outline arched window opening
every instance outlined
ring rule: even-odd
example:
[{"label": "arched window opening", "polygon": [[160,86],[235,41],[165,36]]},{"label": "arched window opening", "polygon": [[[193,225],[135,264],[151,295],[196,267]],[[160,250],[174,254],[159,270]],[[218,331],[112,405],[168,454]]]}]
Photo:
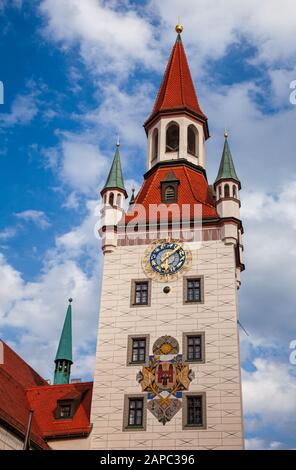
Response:
[{"label": "arched window opening", "polygon": [[195,156],[197,156],[198,139],[198,133],[195,127],[196,126],[190,125],[187,129],[187,152],[192,155]]},{"label": "arched window opening", "polygon": [[122,195],[118,194],[116,200],[116,206],[119,207],[121,206],[121,196]]},{"label": "arched window opening", "polygon": [[226,197],[230,197],[230,189],[228,184],[227,183],[224,187],[224,195],[225,199]]},{"label": "arched window opening", "polygon": [[171,202],[175,201],[175,188],[173,186],[169,186],[165,189],[164,198],[165,202]]},{"label": "arched window opening", "polygon": [[158,155],[158,129],[154,129],[153,133],[152,146],[152,160],[153,160],[157,159]]},{"label": "arched window opening", "polygon": [[222,196],[222,188],[223,187],[219,186],[219,200]]},{"label": "arched window opening", "polygon": [[237,190],[235,185],[233,185],[233,197],[236,198],[237,198]]},{"label": "arched window opening", "polygon": [[105,193],[104,198],[103,200],[104,202],[105,205],[107,201],[107,196]]},{"label": "arched window opening", "polygon": [[179,126],[175,123],[171,123],[168,127],[166,133],[166,152],[175,152],[179,150]]},{"label": "arched window opening", "polygon": [[109,200],[110,207],[111,206],[115,205],[114,204],[114,193],[110,193]]}]

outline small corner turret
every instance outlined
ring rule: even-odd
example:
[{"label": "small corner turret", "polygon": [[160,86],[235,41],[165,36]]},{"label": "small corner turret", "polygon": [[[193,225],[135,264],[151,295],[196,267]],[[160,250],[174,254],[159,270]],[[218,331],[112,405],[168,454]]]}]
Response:
[{"label": "small corner turret", "polygon": [[105,184],[101,192],[103,206],[102,211],[102,222],[100,230],[102,238],[102,249],[104,254],[114,251],[117,244],[116,228],[118,223],[121,219],[124,212],[125,200],[128,196],[125,188],[121,164],[120,151],[120,142],[117,138],[115,153],[112,165]]},{"label": "small corner turret", "polygon": [[240,210],[241,205],[239,193],[241,189],[241,183],[237,175],[230,149],[228,141],[228,134],[225,130],[224,137],[224,146],[218,174],[214,184],[216,199],[216,204],[217,212],[222,221],[222,238],[226,244],[233,244],[236,250],[237,270],[237,280],[238,288],[240,285],[240,272],[245,268],[242,259],[242,254],[243,250],[242,239],[243,229],[241,221]]}]

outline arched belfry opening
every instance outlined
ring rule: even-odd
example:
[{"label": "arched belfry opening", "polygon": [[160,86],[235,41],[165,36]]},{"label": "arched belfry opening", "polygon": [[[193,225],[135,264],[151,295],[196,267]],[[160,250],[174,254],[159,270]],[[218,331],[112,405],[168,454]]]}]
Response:
[{"label": "arched belfry opening", "polygon": [[175,152],[179,151],[180,130],[178,124],[174,122],[171,122],[168,126],[166,132],[166,152]]},{"label": "arched belfry opening", "polygon": [[189,125],[187,129],[187,152],[192,155],[197,157],[198,155],[198,132],[195,126],[193,125]]},{"label": "arched belfry opening", "polygon": [[157,127],[155,130],[154,128],[152,139],[152,161],[156,160],[158,157],[158,151],[159,135]]}]

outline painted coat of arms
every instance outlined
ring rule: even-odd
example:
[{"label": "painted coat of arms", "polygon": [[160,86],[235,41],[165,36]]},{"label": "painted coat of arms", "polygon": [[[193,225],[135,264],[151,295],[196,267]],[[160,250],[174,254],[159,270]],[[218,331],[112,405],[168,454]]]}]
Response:
[{"label": "painted coat of arms", "polygon": [[179,354],[179,346],[177,340],[170,336],[162,336],[154,343],[153,350],[153,356],[149,356],[149,365],[143,367],[141,371],[137,374],[137,379],[141,386],[143,391],[148,392],[148,408],[153,415],[161,422],[165,425],[180,409],[182,405],[181,400],[183,391],[188,390],[190,383],[194,377],[193,372],[189,369],[189,365],[182,360],[182,355]]}]

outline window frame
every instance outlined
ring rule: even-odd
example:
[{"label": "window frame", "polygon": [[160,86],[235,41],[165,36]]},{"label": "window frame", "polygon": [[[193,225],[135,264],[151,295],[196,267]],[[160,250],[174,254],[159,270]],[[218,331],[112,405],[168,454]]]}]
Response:
[{"label": "window frame", "polygon": [[[148,365],[149,363],[149,353],[150,335],[148,334],[135,334],[131,335],[128,335],[127,350],[127,366],[131,366]],[[145,340],[145,356],[143,361],[134,361],[133,358],[133,342],[136,340]]]},{"label": "window frame", "polygon": [[[183,358],[184,356],[186,362],[194,364],[204,364],[205,362],[205,332],[197,331],[199,332],[193,331],[195,332],[189,332],[183,333]],[[201,358],[199,359],[189,359],[188,354],[188,338],[190,338],[191,337],[200,337],[200,344]]]},{"label": "window frame", "polygon": [[[207,430],[207,408],[206,392],[183,392],[182,409],[182,414],[183,430],[188,430],[192,429],[201,430]],[[196,423],[190,424],[188,422],[188,398],[201,398],[201,408],[202,424],[194,424]]]},{"label": "window frame", "polygon": [[[123,423],[123,432],[127,432],[146,431],[147,415],[147,399],[146,395],[142,394],[125,394],[124,396],[124,400]],[[143,404],[142,407],[142,424],[140,425],[130,425],[129,423],[130,409],[130,401],[132,400],[141,400]]]},{"label": "window frame", "polygon": [[[183,304],[190,305],[203,304],[204,302],[204,276],[200,275],[195,275],[197,276],[191,275],[193,276],[184,276],[183,279]],[[195,280],[199,280],[200,282],[200,300],[198,301],[192,300],[194,301],[188,300],[188,281],[193,281]]]},{"label": "window frame", "polygon": [[[130,307],[137,308],[150,307],[151,305],[151,279],[143,278],[145,279],[132,279],[131,283],[130,302]],[[146,283],[147,285],[147,303],[136,303],[136,285],[142,283]]]},{"label": "window frame", "polygon": [[[57,407],[55,415],[55,418],[58,420],[68,420],[66,421],[73,419],[74,413],[74,400],[58,400],[57,403]],[[70,407],[70,414],[68,417],[62,416],[61,415],[62,408],[66,406],[69,407]]]}]

